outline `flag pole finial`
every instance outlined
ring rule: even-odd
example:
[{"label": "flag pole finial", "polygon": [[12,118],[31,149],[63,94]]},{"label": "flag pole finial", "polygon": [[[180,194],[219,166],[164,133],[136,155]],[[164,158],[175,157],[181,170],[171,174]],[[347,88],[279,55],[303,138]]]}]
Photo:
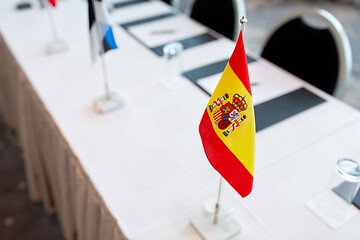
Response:
[{"label": "flag pole finial", "polygon": [[246,22],[247,24],[247,20],[244,15],[240,20],[241,26],[241,30],[244,31],[245,25]]}]

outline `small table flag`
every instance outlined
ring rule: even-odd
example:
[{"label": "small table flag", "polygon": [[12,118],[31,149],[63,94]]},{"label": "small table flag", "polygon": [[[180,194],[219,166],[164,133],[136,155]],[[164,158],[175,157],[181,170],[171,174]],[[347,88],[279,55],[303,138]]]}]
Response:
[{"label": "small table flag", "polygon": [[99,55],[103,54],[108,51],[117,48],[112,29],[110,22],[110,18],[106,7],[101,0],[88,0],[89,25],[90,35],[90,40],[92,61],[95,62]]},{"label": "small table flag", "polygon": [[58,0],[48,0],[48,2],[52,7],[56,7],[56,1]]},{"label": "small table flag", "polygon": [[252,190],[255,159],[255,120],[251,89],[250,84],[242,31],[241,31],[233,53],[214,92],[211,97],[206,108],[200,123],[199,130],[206,156],[211,164],[222,176],[242,197],[246,197]]}]

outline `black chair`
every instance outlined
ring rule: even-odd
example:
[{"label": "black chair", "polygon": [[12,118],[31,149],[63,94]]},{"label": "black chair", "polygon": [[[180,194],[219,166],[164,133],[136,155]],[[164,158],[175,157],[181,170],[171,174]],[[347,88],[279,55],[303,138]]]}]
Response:
[{"label": "black chair", "polygon": [[239,34],[240,28],[240,18],[245,15],[245,5],[243,0],[196,0],[192,5],[190,12],[190,17],[230,39],[236,40]]},{"label": "black chair", "polygon": [[286,17],[278,23],[268,35],[261,53],[261,56],[302,79],[330,94],[334,95],[335,97],[342,98],[344,93],[345,87],[350,76],[352,63],[351,51],[349,41],[344,29],[338,20],[327,11],[316,9],[305,9],[296,12]]}]

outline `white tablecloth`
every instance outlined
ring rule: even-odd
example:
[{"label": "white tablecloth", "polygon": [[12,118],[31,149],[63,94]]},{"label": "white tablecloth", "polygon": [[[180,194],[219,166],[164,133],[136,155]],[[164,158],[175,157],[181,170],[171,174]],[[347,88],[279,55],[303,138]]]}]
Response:
[{"label": "white tablecloth", "polygon": [[[7,11],[6,17],[1,18],[0,63],[1,101],[6,119],[18,130],[23,148],[30,195],[33,201],[42,201],[48,212],[57,211],[66,239],[199,239],[199,235],[189,224],[189,219],[193,212],[206,201],[215,202],[219,176],[212,168],[205,157],[198,132],[198,126],[209,97],[192,83],[183,77],[178,85],[169,88],[161,82],[164,70],[164,61],[122,29],[114,26],[114,32],[119,49],[107,53],[105,57],[110,78],[110,87],[124,98],[126,107],[105,115],[100,115],[92,110],[92,99],[103,94],[103,81],[100,61],[92,66],[90,61],[86,3],[82,1],[59,2],[54,15],[60,36],[68,42],[69,51],[51,55],[45,54],[44,50],[52,38],[46,12],[40,9],[33,9],[20,12],[11,12],[2,5],[1,11]],[[235,208],[234,216],[242,225],[243,231],[235,239],[289,239],[292,234],[315,240],[329,235],[338,240],[343,233],[353,237],[359,234],[359,230],[342,228],[336,235],[306,209],[302,201],[320,187],[319,175],[307,170],[296,157],[300,155],[307,159],[324,157],[321,162],[330,166],[339,156],[334,155],[332,159],[322,151],[313,147],[341,133],[345,127],[354,125],[360,118],[359,112],[263,60],[249,64],[250,80],[259,84],[253,87],[254,104],[261,103],[303,86],[323,98],[325,102],[278,123],[257,133],[256,140],[256,163],[254,192],[244,200],[226,184],[223,191],[222,202]],[[224,38],[216,40],[186,50],[182,53],[184,71],[230,57],[234,43]],[[149,14],[151,3],[163,12],[163,3],[151,2],[128,7],[128,16],[125,8],[113,12],[114,17],[122,12],[122,19],[135,19],[134,12],[142,18],[141,9]],[[311,188],[301,188],[296,181],[306,176],[308,184],[314,182]],[[300,199],[286,201],[287,191],[292,195],[302,194]],[[281,226],[290,210],[293,217],[287,221],[289,228]],[[295,167],[293,161],[297,161],[294,175],[283,170]],[[312,229],[322,229],[323,233],[313,234]],[[358,225],[360,220],[358,216],[350,226]],[[323,172],[321,178],[326,178],[329,172]],[[294,234],[305,230],[306,234]]]}]

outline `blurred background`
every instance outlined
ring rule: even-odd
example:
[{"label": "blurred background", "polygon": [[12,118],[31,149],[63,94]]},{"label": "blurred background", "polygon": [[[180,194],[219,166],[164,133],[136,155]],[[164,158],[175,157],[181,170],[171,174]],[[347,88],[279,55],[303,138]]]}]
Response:
[{"label": "blurred background", "polygon": [[[23,161],[21,155],[21,150],[18,145],[16,133],[3,122],[0,112],[0,240],[8,240],[19,239],[23,240],[32,239],[63,239],[56,215],[49,216],[45,212],[41,204],[33,203],[29,201],[27,193]],[[258,54],[266,36],[270,29],[281,19],[286,15],[301,7],[312,7],[324,9],[333,14],[342,24],[349,38],[352,52],[352,57],[353,61],[351,78],[343,100],[350,105],[360,110],[360,107],[360,0],[335,0],[331,1],[321,0],[301,0],[245,0],[247,16],[248,22],[246,26],[245,39],[245,45],[248,51]]]},{"label": "blurred background", "polygon": [[330,1],[322,0],[301,0],[267,0],[248,0],[246,2],[247,18],[248,20],[245,37],[245,42],[247,49],[255,53],[259,53],[265,37],[270,29],[281,19],[298,8],[307,7],[324,9],[328,11],[336,17],[344,27],[349,39],[351,47],[353,63],[352,64],[352,72],[348,87],[344,96],[343,101],[360,110],[360,27],[358,23],[360,20],[360,1],[356,0],[334,0]]}]

